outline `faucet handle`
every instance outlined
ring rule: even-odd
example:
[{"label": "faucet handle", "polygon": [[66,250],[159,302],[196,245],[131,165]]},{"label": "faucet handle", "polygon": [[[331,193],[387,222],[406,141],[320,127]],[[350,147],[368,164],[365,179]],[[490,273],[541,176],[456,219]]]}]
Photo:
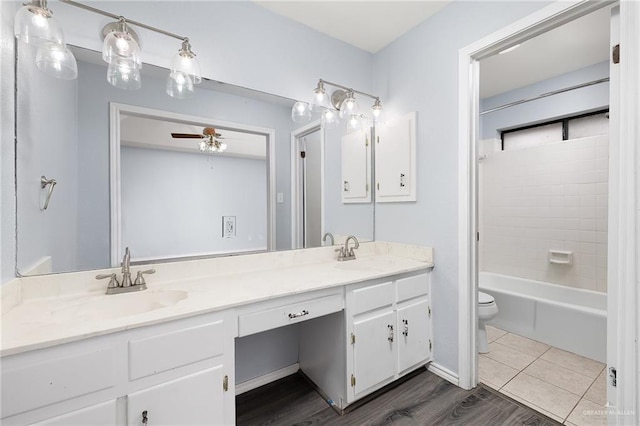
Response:
[{"label": "faucet handle", "polygon": [[346,255],[344,247],[342,247],[334,249],[335,252],[339,252],[339,258],[343,258]]},{"label": "faucet handle", "polygon": [[120,286],[120,285],[117,279],[117,274],[115,273],[111,273],[113,274],[99,274],[94,277],[99,280],[100,280],[109,278],[110,280],[107,288],[115,288]]},{"label": "faucet handle", "polygon": [[134,282],[134,285],[144,285],[146,284],[145,280],[143,276],[145,274],[153,274],[156,272],[155,269],[150,269],[148,270],[142,271],[138,271],[137,274],[136,278]]}]

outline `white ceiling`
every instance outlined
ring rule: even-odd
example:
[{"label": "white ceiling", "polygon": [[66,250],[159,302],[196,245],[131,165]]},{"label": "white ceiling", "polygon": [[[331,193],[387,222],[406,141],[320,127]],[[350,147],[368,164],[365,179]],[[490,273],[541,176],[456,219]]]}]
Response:
[{"label": "white ceiling", "polygon": [[608,60],[609,51],[610,11],[611,7],[606,7],[597,11],[522,43],[516,50],[500,55],[496,55],[480,61],[480,98],[486,98],[598,63]]},{"label": "white ceiling", "polygon": [[[120,126],[122,145],[135,147],[199,153],[199,145],[200,139],[175,139],[171,137],[171,133],[190,133],[201,134],[206,124],[194,125],[128,115],[122,115]],[[224,153],[215,155],[230,156],[259,159],[266,159],[266,136],[258,135],[229,130],[217,130],[222,136],[222,141],[228,145]]]},{"label": "white ceiling", "polygon": [[411,1],[366,0],[352,1],[320,0],[304,1],[287,1],[253,0],[258,4],[274,12],[306,25],[332,37],[346,42],[361,49],[375,54],[394,40],[446,6],[452,0],[442,1],[431,0]]},{"label": "white ceiling", "polygon": [[[480,98],[486,98],[607,60],[609,48],[609,13],[611,6],[605,8],[523,43],[518,49],[507,54],[494,56],[481,61]],[[285,1],[253,0],[258,4],[272,11],[369,52],[375,53],[447,5],[451,1],[391,1],[367,0],[351,1],[317,0],[308,1],[300,0]]]}]

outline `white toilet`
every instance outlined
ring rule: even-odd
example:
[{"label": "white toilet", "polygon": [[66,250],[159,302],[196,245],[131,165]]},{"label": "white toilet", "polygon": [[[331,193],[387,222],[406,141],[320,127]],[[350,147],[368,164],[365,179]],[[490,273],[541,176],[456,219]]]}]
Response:
[{"label": "white toilet", "polygon": [[478,332],[477,336],[478,348],[479,353],[489,353],[487,332],[486,329],[486,323],[494,318],[498,313],[498,309],[494,297],[486,293],[478,292]]}]

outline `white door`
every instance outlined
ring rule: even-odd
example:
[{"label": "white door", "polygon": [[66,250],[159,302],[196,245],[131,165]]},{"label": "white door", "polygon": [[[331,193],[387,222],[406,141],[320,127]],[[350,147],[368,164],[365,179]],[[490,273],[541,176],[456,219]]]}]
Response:
[{"label": "white door", "polygon": [[395,355],[397,332],[395,325],[395,313],[391,310],[377,313],[362,320],[354,321],[353,331],[356,341],[353,345],[353,376],[352,383],[354,391],[353,395],[357,398],[360,394],[393,378],[395,374]]},{"label": "white door", "polygon": [[428,300],[424,300],[397,309],[398,331],[397,335],[398,343],[398,370],[400,374],[404,371],[421,363],[425,363],[430,357],[430,345],[429,304]]},{"label": "white door", "polygon": [[342,186],[341,190],[343,203],[367,203],[371,201],[371,197],[369,184],[370,180],[370,146],[369,142],[370,136],[370,129],[341,136],[341,146]]},{"label": "white door", "polygon": [[[127,425],[132,426],[139,426],[146,424],[150,426],[191,425],[221,425],[225,423],[225,415],[223,381],[223,364],[215,367],[133,393],[128,395],[127,416]],[[146,423],[142,422],[146,417]]]}]

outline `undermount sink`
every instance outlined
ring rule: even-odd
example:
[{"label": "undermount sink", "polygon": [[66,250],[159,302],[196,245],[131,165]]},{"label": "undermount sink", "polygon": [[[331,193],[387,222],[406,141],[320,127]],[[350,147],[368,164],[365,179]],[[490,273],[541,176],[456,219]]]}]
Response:
[{"label": "undermount sink", "polygon": [[113,319],[146,313],[155,310],[175,305],[180,301],[188,297],[187,291],[177,290],[148,290],[139,292],[108,295],[76,305],[63,308],[52,312],[53,317],[57,320],[94,321]]}]

